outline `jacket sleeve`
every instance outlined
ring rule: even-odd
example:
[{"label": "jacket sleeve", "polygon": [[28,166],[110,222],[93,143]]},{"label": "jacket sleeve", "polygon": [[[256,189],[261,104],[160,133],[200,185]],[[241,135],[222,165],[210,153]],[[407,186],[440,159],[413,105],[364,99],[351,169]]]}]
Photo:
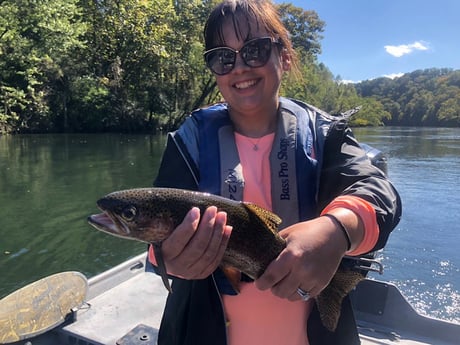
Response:
[{"label": "jacket sleeve", "polygon": [[375,246],[371,251],[375,251],[384,247],[392,230],[396,227],[400,219],[402,206],[399,194],[383,172],[372,164],[365,152],[354,137],[346,119],[342,119],[331,124],[327,133],[323,149],[318,198],[320,211],[335,198],[341,195],[350,195],[364,199],[374,207],[379,227],[379,237]]}]

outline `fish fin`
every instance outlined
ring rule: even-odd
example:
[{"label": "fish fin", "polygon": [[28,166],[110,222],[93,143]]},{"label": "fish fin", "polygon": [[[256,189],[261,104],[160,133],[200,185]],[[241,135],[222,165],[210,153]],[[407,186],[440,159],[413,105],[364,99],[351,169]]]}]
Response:
[{"label": "fish fin", "polygon": [[282,223],[282,219],[274,213],[253,203],[245,202],[243,202],[243,205],[249,210],[258,216],[261,221],[270,229],[277,234],[278,230],[278,226]]},{"label": "fish fin", "polygon": [[239,295],[240,291],[239,285],[241,280],[241,271],[240,271],[235,268],[228,266],[224,267],[220,267],[234,290],[235,290]]},{"label": "fish fin", "polygon": [[360,281],[364,279],[364,275],[359,272],[352,270],[339,268],[329,284],[316,298],[316,302],[322,323],[329,331],[333,332],[336,328],[340,317],[343,298],[350,293]]},{"label": "fish fin", "polygon": [[155,242],[157,243],[152,243],[153,246],[155,259],[157,263],[157,266],[158,272],[166,289],[171,293],[173,292],[169,282],[168,276],[165,264],[162,253],[161,242]]}]

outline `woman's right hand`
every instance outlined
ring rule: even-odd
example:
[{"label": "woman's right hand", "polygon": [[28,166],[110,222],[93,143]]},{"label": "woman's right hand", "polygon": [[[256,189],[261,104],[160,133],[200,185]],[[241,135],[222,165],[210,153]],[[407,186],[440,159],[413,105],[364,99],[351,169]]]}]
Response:
[{"label": "woman's right hand", "polygon": [[220,263],[224,254],[231,233],[232,227],[226,224],[227,218],[227,214],[223,211],[218,212],[216,207],[212,206],[205,210],[204,214],[200,216],[200,210],[195,207],[188,212],[183,221],[162,244],[162,253],[168,274],[180,277],[186,279],[204,279],[214,272]]}]

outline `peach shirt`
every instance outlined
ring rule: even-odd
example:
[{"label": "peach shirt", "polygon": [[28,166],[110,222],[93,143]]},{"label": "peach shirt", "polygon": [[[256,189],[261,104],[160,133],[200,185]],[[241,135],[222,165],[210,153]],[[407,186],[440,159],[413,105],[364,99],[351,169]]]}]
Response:
[{"label": "peach shirt", "polygon": [[[223,302],[227,323],[228,345],[235,345],[247,344],[256,345],[309,345],[306,329],[307,321],[311,308],[311,302],[305,302],[301,301],[293,302],[275,296],[269,291],[259,291],[253,283],[241,283],[241,293],[235,296],[222,295]],[[259,139],[247,138],[236,133],[235,138],[243,171],[245,186],[243,194],[243,201],[253,202],[263,207],[271,210],[271,183],[269,161],[269,157],[274,137],[274,132]],[[255,144],[259,150],[253,150]]]}]

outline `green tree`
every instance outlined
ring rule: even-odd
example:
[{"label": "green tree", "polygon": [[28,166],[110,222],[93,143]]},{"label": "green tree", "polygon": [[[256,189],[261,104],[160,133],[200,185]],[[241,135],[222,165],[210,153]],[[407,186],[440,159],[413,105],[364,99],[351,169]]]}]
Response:
[{"label": "green tree", "polygon": [[437,106],[437,118],[442,126],[460,126],[460,70],[456,70],[437,78],[436,94]]},{"label": "green tree", "polygon": [[453,126],[460,126],[460,93],[457,89],[455,96],[454,94],[452,98],[447,99],[441,103],[438,112],[438,118],[441,124]]},{"label": "green tree", "polygon": [[[174,13],[171,0],[102,0],[98,1],[84,0],[82,4],[89,27],[86,37],[88,44],[86,54],[89,58],[88,81],[93,78],[92,86],[86,90],[98,98],[105,94],[108,99],[104,102],[108,107],[105,112],[97,111],[93,112],[95,117],[91,122],[96,126],[101,120],[107,125],[107,129],[139,130],[145,127],[151,119],[149,113],[151,98],[149,91],[157,83],[159,76],[161,59],[169,56],[166,49],[167,38],[171,31],[170,19]],[[90,95],[79,94],[86,98]],[[97,122],[97,116],[103,117]]]},{"label": "green tree", "polygon": [[65,93],[65,88],[55,87],[55,83],[60,84],[65,73],[66,63],[70,60],[72,49],[80,44],[79,38],[85,29],[80,20],[80,15],[77,5],[77,0],[44,0],[40,1],[26,0],[5,0],[0,3],[0,116],[1,126],[7,130],[27,130],[46,129],[52,126],[50,108],[48,102],[49,98],[60,97]]},{"label": "green tree", "polygon": [[283,21],[290,34],[293,45],[297,50],[301,57],[302,62],[311,62],[311,59],[316,60],[317,55],[321,53],[321,46],[320,41],[323,37],[321,33],[324,31],[325,22],[321,20],[315,11],[307,10],[295,6],[290,3],[283,3],[278,6],[278,10]]},{"label": "green tree", "polygon": [[391,80],[387,78],[379,78],[371,81],[367,81],[357,84],[356,88],[359,94],[364,96],[368,96],[372,95],[384,105],[384,109],[391,114],[391,118],[384,121],[389,124],[396,125],[437,126],[459,126],[460,110],[458,106],[460,97],[460,71],[455,71],[445,68],[440,69],[432,68],[433,69],[419,70],[406,74],[401,77]]},{"label": "green tree", "polygon": [[320,42],[325,23],[320,20],[316,12],[304,10],[289,3],[283,3],[277,6],[284,25],[288,30],[299,61],[299,70],[300,76],[294,75],[294,77],[286,78],[283,82],[281,92],[285,95],[289,97],[305,100],[312,104],[320,106],[319,99],[322,98],[321,93],[325,87],[322,81],[326,79],[331,79],[332,75],[329,70],[322,65],[317,65],[317,56],[321,51],[321,46]]},{"label": "green tree", "polygon": [[[90,25],[86,39],[89,43],[87,53],[93,73],[89,70],[87,81],[94,79],[87,91],[99,98],[100,110],[93,109],[94,127],[98,125],[97,117],[100,116],[109,129],[137,130],[162,128],[167,129],[174,128],[182,119],[184,115],[205,102],[212,101],[216,95],[214,79],[205,67],[202,55],[203,51],[202,39],[203,25],[214,1],[187,0],[146,0],[142,1],[130,0],[104,0],[95,2],[86,0],[85,7],[85,17]],[[104,94],[108,97],[108,101],[103,102]],[[107,88],[107,94],[101,91]],[[107,105],[106,111],[100,111]],[[79,97],[85,96],[80,92]]]},{"label": "green tree", "polygon": [[204,50],[203,39],[204,24],[210,11],[217,1],[185,0],[175,0],[174,5],[175,14],[171,18],[171,24],[172,29],[167,39],[166,50],[169,56],[161,58],[159,77],[151,95],[156,99],[155,108],[162,127],[169,130],[176,127],[190,111],[202,105],[216,101],[219,97],[216,87],[215,79],[205,66],[203,55]]}]

